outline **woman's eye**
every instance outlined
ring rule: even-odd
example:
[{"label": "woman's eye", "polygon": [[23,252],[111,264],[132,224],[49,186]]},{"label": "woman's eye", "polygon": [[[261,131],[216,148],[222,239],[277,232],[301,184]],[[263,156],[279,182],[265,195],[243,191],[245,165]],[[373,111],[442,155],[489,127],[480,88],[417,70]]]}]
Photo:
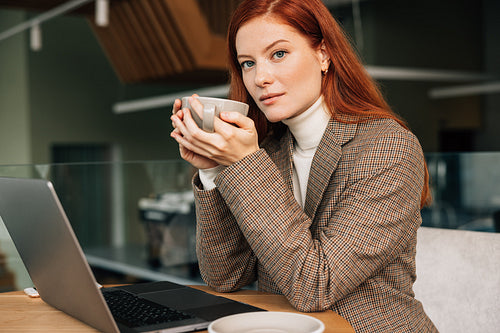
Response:
[{"label": "woman's eye", "polygon": [[246,69],[250,68],[254,66],[254,62],[252,61],[245,61],[241,63],[241,67],[244,69]]},{"label": "woman's eye", "polygon": [[283,58],[286,54],[288,52],[284,51],[278,51],[274,53],[273,56],[275,58],[279,59]]}]

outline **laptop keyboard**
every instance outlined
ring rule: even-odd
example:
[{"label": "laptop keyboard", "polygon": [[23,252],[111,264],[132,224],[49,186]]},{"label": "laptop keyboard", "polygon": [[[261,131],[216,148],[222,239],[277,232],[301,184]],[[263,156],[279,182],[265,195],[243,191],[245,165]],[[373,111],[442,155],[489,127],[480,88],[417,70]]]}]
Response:
[{"label": "laptop keyboard", "polygon": [[125,291],[117,289],[118,290],[103,290],[103,295],[116,321],[120,322],[129,327],[138,327],[164,323],[186,319],[193,318],[193,316],[155,303]]}]

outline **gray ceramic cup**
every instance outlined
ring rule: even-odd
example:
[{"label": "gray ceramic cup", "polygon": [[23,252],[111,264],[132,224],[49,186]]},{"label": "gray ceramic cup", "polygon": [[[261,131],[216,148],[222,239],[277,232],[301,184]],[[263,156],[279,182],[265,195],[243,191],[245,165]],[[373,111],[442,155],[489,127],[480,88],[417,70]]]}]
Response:
[{"label": "gray ceramic cup", "polygon": [[192,117],[199,127],[208,132],[214,132],[214,118],[219,116],[220,112],[224,111],[227,112],[238,112],[246,116],[249,108],[248,104],[223,98],[203,97],[194,97],[199,100],[203,106],[203,114],[199,115],[191,106],[189,102],[189,97],[182,97],[182,108],[190,108]]}]

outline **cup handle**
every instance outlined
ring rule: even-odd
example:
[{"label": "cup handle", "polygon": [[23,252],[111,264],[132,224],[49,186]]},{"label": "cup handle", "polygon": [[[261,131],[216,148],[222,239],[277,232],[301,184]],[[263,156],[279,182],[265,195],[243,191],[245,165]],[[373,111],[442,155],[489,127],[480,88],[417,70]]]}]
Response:
[{"label": "cup handle", "polygon": [[208,132],[214,132],[214,122],[215,112],[216,106],[212,104],[206,104],[204,105],[203,112],[203,130],[207,131]]}]

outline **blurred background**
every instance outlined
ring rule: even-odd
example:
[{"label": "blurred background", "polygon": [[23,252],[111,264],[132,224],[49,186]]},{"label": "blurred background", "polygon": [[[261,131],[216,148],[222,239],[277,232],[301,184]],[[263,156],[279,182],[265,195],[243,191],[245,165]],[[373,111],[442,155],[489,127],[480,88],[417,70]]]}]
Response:
[{"label": "blurred background", "polygon": [[[176,143],[170,138],[171,124],[169,120],[173,99],[194,93],[223,97],[228,92],[224,43],[228,20],[240,0],[0,0],[0,176],[45,178],[53,181],[70,220],[97,276],[106,281],[131,281],[176,278],[188,283],[200,283],[193,246],[194,219],[190,194],[190,179],[194,171],[180,159]],[[405,119],[422,144],[431,173],[434,204],[423,211],[424,225],[492,232],[499,232],[500,188],[500,33],[500,0],[429,0],[409,1],[387,0],[323,0],[343,27],[367,69],[379,84],[391,107]],[[28,286],[30,282],[4,226],[0,222],[0,282],[0,288],[7,290]]]}]

